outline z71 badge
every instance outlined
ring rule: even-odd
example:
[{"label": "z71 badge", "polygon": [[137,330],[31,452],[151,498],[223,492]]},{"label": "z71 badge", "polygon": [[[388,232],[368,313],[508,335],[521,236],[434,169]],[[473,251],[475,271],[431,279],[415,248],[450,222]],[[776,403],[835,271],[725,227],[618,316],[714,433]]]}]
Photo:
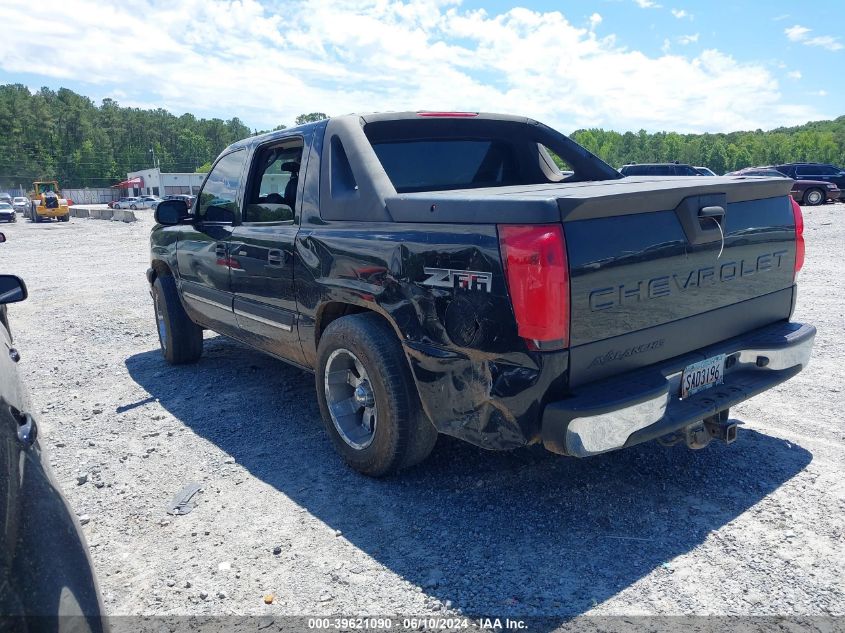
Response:
[{"label": "z71 badge", "polygon": [[424,273],[430,276],[421,283],[424,285],[442,288],[455,288],[467,290],[480,290],[490,293],[492,289],[492,273],[487,272],[430,268],[425,267]]}]

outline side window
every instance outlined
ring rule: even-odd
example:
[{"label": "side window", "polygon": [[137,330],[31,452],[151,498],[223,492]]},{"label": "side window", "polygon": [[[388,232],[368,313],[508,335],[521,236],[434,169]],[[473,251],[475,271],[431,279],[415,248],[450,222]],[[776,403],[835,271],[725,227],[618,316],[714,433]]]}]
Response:
[{"label": "side window", "polygon": [[233,222],[236,216],[238,208],[237,198],[246,154],[245,150],[238,150],[227,155],[220,159],[209,174],[198,199],[197,206],[197,215],[200,220],[211,222]]},{"label": "side window", "polygon": [[276,145],[259,149],[253,162],[243,219],[243,223],[293,222],[303,147],[301,139],[295,139]]},{"label": "side window", "polygon": [[552,160],[556,168],[564,178],[574,175],[574,171],[573,167],[559,156],[559,155],[549,148],[541,144],[537,144],[541,152],[545,152]]},{"label": "side window", "polygon": [[804,166],[803,165],[795,167],[795,173],[800,176],[811,175],[815,173],[814,169],[809,166]]},{"label": "side window", "polygon": [[838,171],[833,168],[829,166],[815,166],[815,173],[820,175],[829,176],[837,175]]}]

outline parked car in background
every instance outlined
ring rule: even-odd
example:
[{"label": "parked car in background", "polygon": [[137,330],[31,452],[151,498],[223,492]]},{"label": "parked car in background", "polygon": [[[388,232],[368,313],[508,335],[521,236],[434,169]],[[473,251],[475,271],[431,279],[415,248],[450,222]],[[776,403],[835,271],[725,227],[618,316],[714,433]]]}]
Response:
[{"label": "parked car in background", "polygon": [[810,180],[828,182],[836,185],[840,190],[845,189],[845,171],[841,168],[830,164],[816,163],[788,163],[774,166],[774,168],[792,178],[799,180]]},{"label": "parked car in background", "polygon": [[[0,611],[7,631],[50,631],[71,630],[83,633],[103,633],[102,605],[86,543],[78,522],[57,485],[39,441],[36,422],[28,395],[20,379],[17,364],[21,356],[14,346],[6,305],[25,300],[28,292],[24,283],[18,276],[0,274],[0,425]],[[5,242],[5,236],[0,232],[0,243]]]},{"label": "parked car in background", "polygon": [[134,205],[135,206],[130,205],[130,209],[144,209],[153,208],[153,205],[158,205],[156,204],[162,200],[157,196],[141,196],[138,200]]},{"label": "parked car in background", "polygon": [[823,181],[791,178],[774,167],[751,167],[732,172],[725,175],[741,176],[779,177],[790,178],[793,182],[791,196],[798,202],[804,205],[815,206],[828,201],[834,202],[840,199],[841,191],[835,184]]},{"label": "parked car in background", "polygon": [[7,193],[0,193],[0,202],[6,203],[11,205],[12,203],[12,197]]},{"label": "parked car in background", "polygon": [[114,203],[112,208],[119,209],[133,209],[138,207],[136,206],[132,206],[138,204],[140,200],[140,197],[123,197]]},{"label": "parked car in background", "polygon": [[13,198],[12,205],[15,211],[19,213],[23,213],[27,212],[30,208],[31,203],[29,199],[23,196],[18,196]]},{"label": "parked car in background", "polygon": [[694,168],[700,175],[705,176],[717,176],[717,174],[710,169],[706,167],[700,166],[694,166]]},{"label": "parked car in background", "polygon": [[166,196],[162,199],[158,200],[151,205],[151,208],[154,210],[158,208],[159,203],[165,200],[180,200],[184,201],[189,209],[193,206],[194,201],[196,200],[196,196],[191,195],[187,194],[171,194]]},{"label": "parked car in background", "polygon": [[689,165],[675,162],[677,163],[655,163],[629,164],[625,165],[619,170],[622,175],[627,176],[698,176],[702,175],[696,169]]},{"label": "parked car in background", "polygon": [[11,222],[16,222],[17,217],[14,209],[12,205],[5,202],[0,202],[0,221]]}]

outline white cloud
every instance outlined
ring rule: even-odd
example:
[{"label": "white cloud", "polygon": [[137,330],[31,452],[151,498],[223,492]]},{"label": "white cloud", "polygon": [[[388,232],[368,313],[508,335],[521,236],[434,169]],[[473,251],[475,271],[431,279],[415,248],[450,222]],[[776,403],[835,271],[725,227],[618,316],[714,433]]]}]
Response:
[{"label": "white cloud", "polygon": [[812,30],[804,26],[799,25],[795,25],[787,28],[784,31],[790,41],[800,41],[806,38],[807,34]]},{"label": "white cloud", "polygon": [[595,30],[596,27],[601,23],[603,19],[601,15],[597,13],[593,13],[589,18],[590,26],[591,30]]},{"label": "white cloud", "polygon": [[795,71],[791,71],[787,73],[787,77],[791,79],[798,80],[802,79],[802,74],[800,71],[796,70]]},{"label": "white cloud", "polygon": [[682,45],[686,45],[698,42],[699,38],[699,33],[694,33],[696,34],[682,35],[677,38],[678,43]]},{"label": "white cloud", "polygon": [[804,45],[821,47],[833,52],[841,50],[845,47],[839,39],[834,37],[825,35],[826,36],[819,36],[807,39],[804,41]]},{"label": "white cloud", "polygon": [[633,0],[639,7],[644,9],[651,8],[661,8],[662,5],[659,4],[653,0]]},{"label": "white cloud", "polygon": [[828,92],[827,91],[822,89],[817,92],[818,96],[823,97],[827,96],[828,94]]},{"label": "white cloud", "polygon": [[[763,63],[745,62],[712,48],[690,56],[675,54],[649,55],[620,45],[613,35],[597,35],[598,14],[591,15],[589,27],[577,27],[560,12],[514,8],[499,14],[479,9],[465,9],[455,0],[286,0],[277,14],[253,0],[134,0],[107,6],[99,0],[40,0],[37,16],[28,0],[4,0],[0,5],[0,23],[16,25],[0,38],[0,71],[38,75],[53,85],[73,84],[94,97],[125,92],[120,103],[164,107],[178,113],[188,110],[200,116],[239,117],[252,127],[267,128],[292,121],[298,113],[320,111],[332,114],[376,110],[459,109],[521,113],[567,131],[582,127],[692,131],[720,131],[796,124],[826,116],[814,108],[786,101],[772,72]],[[33,47],[31,34],[40,32],[38,15],[50,15],[52,33]]]},{"label": "white cloud", "polygon": [[678,9],[672,8],[670,11],[673,16],[678,19],[682,19],[686,18],[693,19],[693,16],[683,9]]},{"label": "white cloud", "polygon": [[838,38],[828,35],[808,37],[812,30],[806,27],[795,25],[784,30],[784,32],[789,40],[795,42],[799,42],[807,46],[820,47],[833,52],[842,50],[845,46]]},{"label": "white cloud", "polygon": [[781,21],[791,18],[790,14],[782,14],[772,18],[772,21]]}]

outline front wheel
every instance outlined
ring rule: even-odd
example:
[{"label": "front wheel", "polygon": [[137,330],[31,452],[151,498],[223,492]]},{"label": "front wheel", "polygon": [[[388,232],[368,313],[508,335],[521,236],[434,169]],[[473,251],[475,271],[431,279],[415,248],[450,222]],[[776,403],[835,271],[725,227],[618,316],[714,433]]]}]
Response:
[{"label": "front wheel", "polygon": [[331,323],[321,337],[318,349],[316,384],[319,405],[325,426],[336,448],[350,466],[365,475],[380,477],[422,461],[431,451],[437,438],[437,431],[421,410],[413,379],[401,346],[390,326],[377,314],[358,314],[341,318]]},{"label": "front wheel", "polygon": [[153,285],[153,299],[157,330],[162,353],[166,361],[170,364],[183,364],[196,362],[202,354],[203,342],[202,328],[191,321],[180,302],[175,282],[172,276],[167,275],[157,277]]},{"label": "front wheel", "polygon": [[803,199],[804,204],[811,206],[817,206],[821,204],[825,201],[825,194],[822,190],[815,188],[806,190]]},{"label": "front wheel", "polygon": [[133,210],[137,210],[137,206],[135,204],[131,204],[133,205],[130,205],[130,209]]}]

